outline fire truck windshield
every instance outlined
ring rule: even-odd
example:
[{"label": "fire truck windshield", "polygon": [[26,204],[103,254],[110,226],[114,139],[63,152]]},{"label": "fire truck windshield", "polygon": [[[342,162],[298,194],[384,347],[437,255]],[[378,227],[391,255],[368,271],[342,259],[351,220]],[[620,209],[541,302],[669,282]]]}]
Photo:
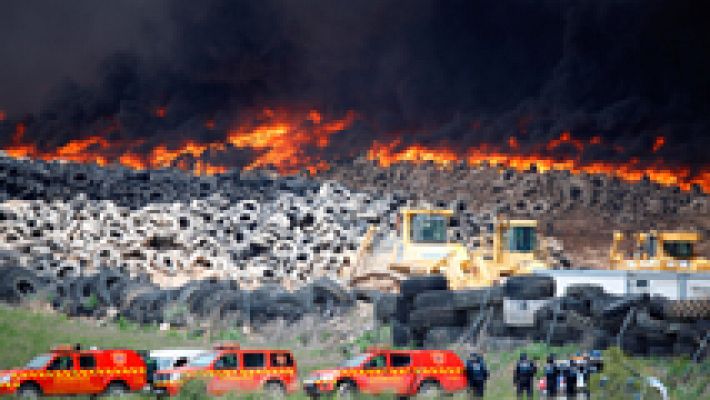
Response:
[{"label": "fire truck windshield", "polygon": [[354,357],[344,362],[343,367],[352,368],[361,366],[364,361],[368,359],[368,358],[372,355],[368,353],[364,353]]},{"label": "fire truck windshield", "polygon": [[217,353],[213,352],[206,352],[197,356],[189,362],[189,366],[194,367],[207,367],[213,362],[217,355]]},{"label": "fire truck windshield", "polygon": [[40,369],[45,367],[52,357],[52,355],[48,354],[43,354],[35,357],[27,363],[26,368],[27,369],[34,369],[32,370]]}]

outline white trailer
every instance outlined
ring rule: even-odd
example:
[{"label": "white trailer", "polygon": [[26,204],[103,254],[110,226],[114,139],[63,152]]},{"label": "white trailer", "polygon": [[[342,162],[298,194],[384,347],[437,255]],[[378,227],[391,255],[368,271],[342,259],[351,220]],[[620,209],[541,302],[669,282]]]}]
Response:
[{"label": "white trailer", "polygon": [[634,271],[612,270],[536,270],[536,274],[551,276],[556,281],[556,297],[563,296],[570,285],[587,284],[598,285],[604,288],[605,292],[618,295],[641,294],[660,295],[672,300],[703,299],[710,299],[710,273],[680,273],[661,271]]}]

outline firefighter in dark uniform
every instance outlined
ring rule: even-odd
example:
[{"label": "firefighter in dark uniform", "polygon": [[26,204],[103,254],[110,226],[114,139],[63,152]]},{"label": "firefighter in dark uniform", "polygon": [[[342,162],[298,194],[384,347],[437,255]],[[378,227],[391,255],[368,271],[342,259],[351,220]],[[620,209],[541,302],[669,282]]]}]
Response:
[{"label": "firefighter in dark uniform", "polygon": [[533,380],[537,370],[537,368],[534,362],[530,361],[525,353],[522,353],[515,369],[514,376],[514,382],[516,386],[517,394],[519,399],[523,398],[523,394],[526,394],[528,399],[533,399]]},{"label": "firefighter in dark uniform", "polygon": [[473,398],[483,398],[485,389],[485,383],[489,376],[483,357],[475,353],[471,353],[469,358],[466,362],[466,372],[469,390]]},{"label": "firefighter in dark uniform", "polygon": [[547,359],[547,361],[543,368],[546,382],[546,386],[547,396],[550,398],[554,398],[557,396],[558,382],[558,378],[560,374],[560,370],[556,364],[554,354],[550,354]]},{"label": "firefighter in dark uniform", "polygon": [[568,363],[565,368],[563,372],[564,377],[566,386],[565,387],[566,395],[568,399],[575,399],[577,394],[577,367],[576,369],[574,358],[570,357]]}]

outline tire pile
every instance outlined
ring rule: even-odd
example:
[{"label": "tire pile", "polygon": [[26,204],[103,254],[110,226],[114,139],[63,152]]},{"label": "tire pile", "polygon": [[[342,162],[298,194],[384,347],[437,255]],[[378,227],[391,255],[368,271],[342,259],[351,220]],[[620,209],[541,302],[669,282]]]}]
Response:
[{"label": "tire pile", "polygon": [[[446,279],[441,276],[416,277],[402,283],[400,295],[382,294],[375,302],[375,318],[381,323],[391,325],[394,346],[437,347],[472,339],[482,332],[492,337],[509,337],[543,341],[556,345],[579,342],[591,343],[594,348],[602,349],[619,344],[626,353],[645,356],[694,355],[710,330],[710,300],[696,300],[676,301],[645,295],[616,296],[606,293],[601,287],[592,285],[570,286],[563,297],[554,297],[555,288],[554,281],[550,277],[532,275],[509,278],[503,285],[489,288],[453,291],[448,289]],[[528,304],[541,304],[533,313],[530,326],[516,326],[506,322],[505,302],[522,301]]]},{"label": "tire pile", "polygon": [[142,324],[156,324],[167,323],[175,327],[194,327],[205,321],[219,321],[230,324],[256,326],[278,319],[294,322],[307,314],[315,314],[327,318],[339,315],[354,305],[355,296],[332,280],[325,278],[315,280],[292,293],[276,285],[264,286],[254,290],[241,290],[236,281],[210,279],[191,282],[178,288],[164,289],[157,287],[146,279],[131,279],[106,268],[93,275],[67,278],[60,285],[41,278],[25,268],[7,266],[0,269],[0,301],[17,304],[34,299],[42,301],[50,300],[54,308],[70,316],[80,316],[98,318],[122,318]]}]

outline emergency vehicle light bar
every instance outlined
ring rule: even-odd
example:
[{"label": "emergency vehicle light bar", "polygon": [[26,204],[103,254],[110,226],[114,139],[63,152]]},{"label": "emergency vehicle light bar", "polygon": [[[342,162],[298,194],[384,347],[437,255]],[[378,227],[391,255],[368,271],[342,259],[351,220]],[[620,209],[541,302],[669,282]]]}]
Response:
[{"label": "emergency vehicle light bar", "polygon": [[218,343],[213,346],[215,350],[239,350],[241,345],[237,342],[220,342],[222,343]]}]

